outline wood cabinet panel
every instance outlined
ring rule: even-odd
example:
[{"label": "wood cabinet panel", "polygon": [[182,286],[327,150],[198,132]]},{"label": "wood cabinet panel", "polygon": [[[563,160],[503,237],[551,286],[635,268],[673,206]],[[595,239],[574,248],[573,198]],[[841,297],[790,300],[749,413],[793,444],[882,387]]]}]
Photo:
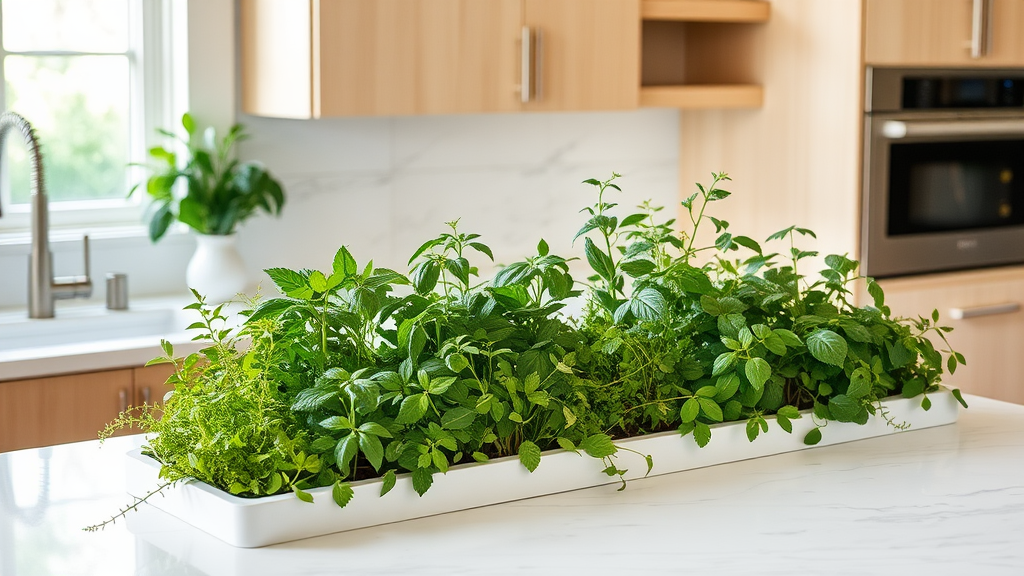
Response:
[{"label": "wood cabinet panel", "polygon": [[526,105],[526,110],[596,110],[637,108],[639,101],[640,63],[640,8],[637,0],[524,0],[524,25],[541,33],[541,44],[537,51],[538,97]]},{"label": "wood cabinet panel", "polygon": [[165,383],[174,370],[173,366],[169,364],[159,364],[151,366],[133,369],[134,394],[132,404],[134,406],[141,406],[145,404],[160,404],[167,392],[171,391],[174,387]]},{"label": "wood cabinet panel", "polygon": [[971,58],[973,0],[867,0],[865,7],[865,60],[867,64],[921,66],[1024,66],[1024,4],[1019,0],[990,0],[989,53],[979,58]]},{"label": "wood cabinet panel", "polygon": [[132,394],[132,369],[4,382],[0,382],[0,452],[70,442],[92,439],[130,403]]},{"label": "wood cabinet panel", "polygon": [[439,114],[462,112],[498,112],[518,110],[516,79],[518,61],[516,37],[521,17],[520,0],[353,0],[321,0],[317,24],[319,44],[314,50],[320,57],[315,71],[320,77],[319,90],[314,89],[314,116]]},{"label": "wood cabinet panel", "polygon": [[[895,315],[911,317],[926,316],[936,309],[940,312],[940,323],[955,328],[947,337],[951,346],[966,357],[967,364],[958,368],[955,374],[943,376],[944,383],[960,388],[965,392],[1016,403],[1024,404],[1024,384],[1016,367],[1024,353],[1024,268],[989,270],[879,281],[886,294],[886,300]],[[991,313],[957,319],[951,317],[951,309],[962,310],[968,317],[972,311],[987,311]],[[933,342],[939,349],[941,342],[933,338]]]}]

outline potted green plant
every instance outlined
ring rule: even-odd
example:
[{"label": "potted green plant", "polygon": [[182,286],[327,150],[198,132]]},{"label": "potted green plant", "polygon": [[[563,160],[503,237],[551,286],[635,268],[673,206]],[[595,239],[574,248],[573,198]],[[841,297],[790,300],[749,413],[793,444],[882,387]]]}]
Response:
[{"label": "potted green plant", "polygon": [[[188,285],[206,295],[212,301],[225,301],[246,287],[245,267],[235,247],[235,233],[239,225],[260,211],[279,216],[285,200],[284,192],[279,182],[258,162],[242,162],[232,156],[234,145],[247,137],[241,124],[235,124],[222,139],[218,140],[213,126],[207,127],[200,137],[193,117],[185,112],[180,123],[187,134],[183,137],[166,130],[158,130],[161,134],[177,139],[185,146],[183,156],[160,145],[150,149],[149,154],[156,163],[148,167],[153,173],[145,182],[145,190],[152,200],[147,214],[150,238],[154,243],[163,237],[173,222],[178,221],[188,226],[196,233],[197,249],[185,273]],[[144,184],[140,182],[130,190],[129,196]],[[179,179],[185,179],[185,186],[176,186]]]},{"label": "potted green plant", "polygon": [[[950,348],[937,315],[915,319],[894,318],[877,283],[856,273],[856,261],[829,254],[819,275],[804,276],[816,253],[798,246],[812,231],[788,226],[761,243],[730,231],[729,223],[710,215],[708,207],[730,195],[717,185],[729,178],[723,173],[682,202],[683,225],[658,219],[661,208],[644,203],[635,211],[616,210],[617,174],[610,179],[585,181],[596,189],[596,201],[583,209],[588,219],[575,234],[593,274],[582,283],[572,277],[569,259],[555,255],[542,239],[535,255],[505,266],[488,282],[479,282],[472,260],[493,256],[478,234],[461,232],[457,221],[413,252],[408,275],[358,261],[342,246],[327,270],[266,269],[281,296],[252,303],[237,331],[219,306],[207,306],[200,295],[187,307],[198,314],[203,349],[180,359],[167,341],[156,363],[172,364],[174,392],[162,406],[124,412],[105,433],[133,426],[149,434],[145,453],[132,456],[128,478],[135,501],[99,529],[146,500],[236,546],[251,547],[549,493],[670,472],[955,422],[960,393],[939,387],[944,371],[952,372],[966,360]],[[561,310],[580,295],[587,300],[581,316],[567,319]],[[852,289],[863,281],[872,304],[857,307]],[[714,244],[698,245],[700,224],[716,228]]]}]

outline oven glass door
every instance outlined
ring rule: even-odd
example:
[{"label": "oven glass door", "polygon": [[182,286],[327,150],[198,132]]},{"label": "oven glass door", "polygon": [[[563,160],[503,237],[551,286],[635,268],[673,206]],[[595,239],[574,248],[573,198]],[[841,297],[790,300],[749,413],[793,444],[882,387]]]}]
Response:
[{"label": "oven glass door", "polygon": [[892,142],[889,151],[889,197],[887,232],[891,236],[1018,226],[1024,223],[1024,137],[1018,139],[933,141],[925,142]]}]

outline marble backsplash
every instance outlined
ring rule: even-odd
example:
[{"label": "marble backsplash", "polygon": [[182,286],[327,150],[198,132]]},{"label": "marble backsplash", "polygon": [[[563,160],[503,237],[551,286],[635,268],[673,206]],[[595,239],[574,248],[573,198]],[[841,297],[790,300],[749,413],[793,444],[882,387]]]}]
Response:
[{"label": "marble backsplash", "polygon": [[[459,230],[478,233],[493,250],[496,263],[508,263],[533,254],[539,238],[544,238],[556,254],[582,256],[582,245],[572,246],[572,237],[585,220],[579,209],[596,200],[592,186],[580,184],[586,178],[608,178],[613,171],[620,173],[624,192],[618,201],[629,207],[649,198],[673,213],[678,197],[678,113],[672,109],[606,113],[519,114],[343,119],[304,121],[241,117],[253,136],[240,148],[244,158],[262,160],[288,189],[288,203],[280,219],[253,218],[240,233],[240,246],[255,278],[263,276],[260,269],[276,266],[328,269],[338,247],[346,244],[361,263],[372,258],[375,264],[405,271],[409,257],[421,243],[446,229],[445,221],[460,219]],[[491,273],[489,260],[477,258],[483,278]]]}]

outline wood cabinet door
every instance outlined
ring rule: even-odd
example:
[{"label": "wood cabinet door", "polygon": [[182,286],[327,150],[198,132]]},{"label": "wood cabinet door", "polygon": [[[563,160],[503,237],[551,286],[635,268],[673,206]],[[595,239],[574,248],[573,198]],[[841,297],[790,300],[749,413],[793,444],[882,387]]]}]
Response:
[{"label": "wood cabinet door", "polygon": [[971,58],[973,0],[867,0],[865,16],[865,63],[880,65],[933,66],[1024,66],[1024,3],[1019,0],[978,0],[991,1],[990,26],[990,53],[979,58]]},{"label": "wood cabinet door", "polygon": [[[965,392],[1017,403],[1024,404],[1024,384],[1021,380],[1017,366],[1024,355],[1024,268],[1014,268],[884,281],[879,282],[885,291],[887,303],[895,314],[908,317],[929,316],[936,308],[940,314],[940,324],[955,328],[946,336],[951,346],[966,357],[967,365],[959,367],[953,375],[943,375],[943,383],[960,388]],[[931,338],[937,348],[945,348],[937,338]],[[960,319],[951,318],[958,309],[964,317]]]},{"label": "wood cabinet door", "polygon": [[131,402],[132,386],[132,369],[0,382],[0,452],[92,439]]},{"label": "wood cabinet door", "polygon": [[532,29],[535,38],[539,31],[539,45],[536,49],[534,70],[538,83],[536,97],[524,106],[526,110],[560,111],[630,109],[638,107],[640,78],[640,9],[638,0],[523,0],[524,25]]},{"label": "wood cabinet door", "polygon": [[518,85],[518,33],[521,20],[521,0],[321,0],[314,24],[314,61],[313,114],[318,117],[344,116],[435,114],[515,111],[519,108]]}]

